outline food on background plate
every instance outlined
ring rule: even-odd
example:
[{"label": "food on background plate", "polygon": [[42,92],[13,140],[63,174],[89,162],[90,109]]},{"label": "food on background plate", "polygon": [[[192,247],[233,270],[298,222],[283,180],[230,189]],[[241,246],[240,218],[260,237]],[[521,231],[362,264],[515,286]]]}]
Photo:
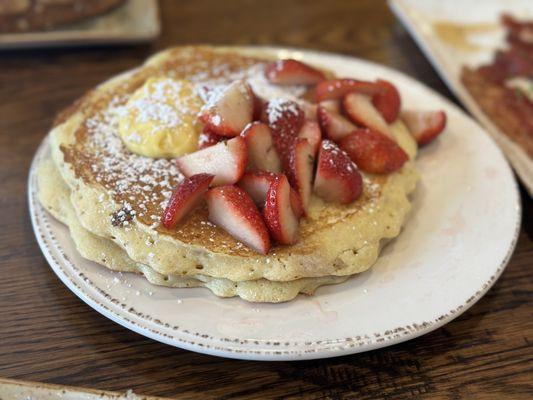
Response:
[{"label": "food on background plate", "polygon": [[124,3],[125,0],[0,0],[0,33],[11,33],[35,31],[49,30],[61,25],[67,24],[87,19],[107,12]]},{"label": "food on background plate", "polygon": [[186,47],[171,49],[153,56],[140,68],[103,83],[59,116],[50,135],[51,159],[42,162],[38,189],[42,205],[69,227],[80,254],[111,269],[141,273],[153,284],[177,287],[205,286],[221,297],[238,296],[252,302],[278,302],[290,300],[300,293],[311,294],[320,285],[338,283],[371,267],[385,241],[397,237],[410,209],[409,194],[415,187],[418,175],[414,163],[418,146],[426,145],[444,131],[445,114],[437,110],[402,110],[400,93],[392,82],[335,77],[331,73],[292,59],[271,61],[260,55],[210,47]]},{"label": "food on background plate", "polygon": [[502,15],[502,22],[507,30],[507,41],[509,48],[497,51],[491,63],[475,68],[464,67],[461,74],[461,79],[465,86],[484,112],[498,127],[502,132],[526,151],[530,158],[533,158],[533,21],[527,21],[521,22],[508,15]]}]

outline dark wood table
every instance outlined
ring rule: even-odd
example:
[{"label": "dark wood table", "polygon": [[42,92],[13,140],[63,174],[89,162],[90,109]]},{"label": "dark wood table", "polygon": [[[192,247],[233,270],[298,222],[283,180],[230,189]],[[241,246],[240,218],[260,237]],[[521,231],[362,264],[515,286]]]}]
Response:
[{"label": "dark wood table", "polygon": [[274,44],[322,50],[361,57],[396,68],[420,80],[451,99],[456,101],[406,32],[394,18],[383,1],[260,1],[169,0],[160,2],[164,34],[152,45],[2,52],[0,56],[0,376],[112,390],[134,389],[137,393],[186,398],[314,398],[403,399],[407,398],[456,399],[533,399],[533,223],[532,202],[522,188],[523,222],[516,250],[506,270],[491,290],[471,309],[451,323],[421,338],[380,350],[326,360],[294,362],[250,362],[230,360],[188,352],[155,342],[123,328],[92,310],[65,287],[54,274],[42,256],[32,231],[26,198],[27,172],[34,152],[50,126],[55,114],[97,83],[140,63],[151,54],[168,46],[193,43],[232,44]]}]

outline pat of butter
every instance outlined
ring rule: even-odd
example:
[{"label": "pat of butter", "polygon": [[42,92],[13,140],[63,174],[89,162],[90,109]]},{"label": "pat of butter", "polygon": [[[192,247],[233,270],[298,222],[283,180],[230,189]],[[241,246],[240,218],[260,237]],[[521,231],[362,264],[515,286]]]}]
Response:
[{"label": "pat of butter", "polygon": [[143,86],[133,93],[120,115],[119,124],[119,133],[123,141],[129,150],[137,154],[153,158],[168,158],[177,157],[197,150],[198,136],[201,128],[197,120],[197,115],[204,103],[200,97],[196,94],[191,83],[185,80],[174,80],[169,78],[155,77],[147,80]]}]

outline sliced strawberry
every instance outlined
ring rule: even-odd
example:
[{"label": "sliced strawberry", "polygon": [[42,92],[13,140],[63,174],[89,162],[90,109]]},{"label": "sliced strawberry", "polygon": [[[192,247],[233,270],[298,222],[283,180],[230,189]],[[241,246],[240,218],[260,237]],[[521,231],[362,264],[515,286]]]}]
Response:
[{"label": "sliced strawberry", "polygon": [[273,238],[280,244],[292,244],[296,242],[298,233],[298,219],[292,208],[290,198],[291,188],[285,175],[278,175],[271,185],[267,194],[267,198],[263,212],[264,219],[269,230]]},{"label": "sliced strawberry", "polygon": [[364,81],[353,79],[333,79],[318,83],[315,89],[315,98],[316,102],[321,102],[325,100],[333,100],[337,99],[339,100],[345,97],[348,93],[355,92],[371,96],[373,96],[383,90],[383,88],[374,82]]},{"label": "sliced strawberry", "polygon": [[305,211],[307,211],[311,192],[315,155],[312,145],[306,140],[306,139],[298,138],[294,144],[288,158],[287,168],[285,171],[290,182],[297,192],[300,197],[302,206]]},{"label": "sliced strawberry", "polygon": [[307,140],[311,145],[315,156],[318,151],[322,137],[322,135],[318,123],[315,121],[306,120],[303,125],[299,133],[298,134],[298,138],[302,138]]},{"label": "sliced strawberry", "polygon": [[329,140],[323,140],[320,147],[314,185],[314,192],[320,197],[329,202],[337,202],[343,204],[349,204],[356,200],[362,193],[362,177],[357,167],[345,151],[341,150],[335,143]]},{"label": "sliced strawberry", "polygon": [[331,112],[339,114],[341,113],[341,101],[336,99],[332,99],[334,100],[325,100],[320,102],[319,105],[320,106]]},{"label": "sliced strawberry", "polygon": [[326,137],[336,142],[343,138],[357,128],[354,124],[339,114],[331,111],[325,107],[320,104],[317,111],[317,116],[320,126]]},{"label": "sliced strawberry", "polygon": [[274,173],[270,172],[262,171],[258,171],[245,173],[237,185],[247,192],[253,200],[258,207],[263,207],[265,202],[267,193],[270,186],[272,182],[278,175]]},{"label": "sliced strawberry", "polygon": [[236,81],[229,85],[207,105],[203,109],[199,116],[200,121],[203,122],[208,130],[220,136],[233,137],[239,135],[243,128],[252,121],[254,96],[250,87],[246,82],[240,81]]},{"label": "sliced strawberry", "polygon": [[446,114],[442,111],[431,111],[407,110],[402,113],[401,117],[407,126],[411,134],[415,139],[420,147],[434,140],[444,129],[446,125]]},{"label": "sliced strawberry", "polygon": [[267,254],[270,248],[270,240],[267,228],[260,213],[252,200],[245,191],[235,186],[222,186],[209,190],[205,195],[207,202],[209,213],[209,220],[226,231],[232,236],[254,250],[262,254]]},{"label": "sliced strawberry", "polygon": [[271,82],[278,85],[313,85],[324,80],[325,76],[324,73],[299,61],[292,59],[286,59],[273,62],[265,66],[265,77]]},{"label": "sliced strawberry", "polygon": [[345,137],[338,143],[340,148],[344,150],[361,170],[371,173],[380,174],[385,174],[393,172],[401,168],[408,159],[407,155],[396,142],[379,132],[364,128],[360,128]]},{"label": "sliced strawberry", "polygon": [[393,138],[388,125],[384,118],[374,106],[372,103],[372,98],[366,95],[354,92],[352,92],[345,96],[343,103],[344,109],[349,118],[355,123],[382,133],[392,139]]},{"label": "sliced strawberry", "polygon": [[301,199],[297,192],[293,189],[291,187],[290,200],[292,209],[298,219],[305,215],[305,211],[302,204]]},{"label": "sliced strawberry", "polygon": [[[263,171],[259,171],[255,172],[249,172],[245,173],[237,185],[248,193],[258,207],[263,208],[265,203],[268,190],[271,184],[280,174]],[[297,192],[291,188],[290,199],[292,208],[297,217],[300,218],[304,213],[300,198]]]},{"label": "sliced strawberry", "polygon": [[198,148],[201,149],[212,146],[220,142],[221,141],[225,140],[225,138],[221,136],[215,134],[207,130],[205,130],[199,135],[198,140]]},{"label": "sliced strawberry", "polygon": [[185,179],[177,185],[172,194],[162,216],[162,224],[168,229],[174,228],[181,219],[200,203],[203,197],[214,177],[213,175],[207,174],[198,174]]},{"label": "sliced strawberry", "polygon": [[232,184],[238,181],[244,173],[247,163],[248,156],[246,143],[244,139],[239,136],[181,157],[176,161],[179,169],[186,177],[201,173],[206,173],[215,175],[211,185],[218,186]]},{"label": "sliced strawberry", "polygon": [[258,96],[254,92],[253,103],[253,110],[252,117],[253,121],[258,121],[261,119],[261,115],[265,107],[266,103],[262,98]]},{"label": "sliced strawberry", "polygon": [[246,127],[240,135],[246,140],[248,151],[248,166],[251,171],[261,170],[273,172],[281,172],[282,167],[281,162],[273,143],[272,134],[269,126],[261,122],[253,122]]},{"label": "sliced strawberry", "polygon": [[400,95],[396,87],[388,81],[379,79],[375,82],[384,89],[376,94],[372,97],[372,102],[375,107],[381,114],[387,123],[392,123],[397,119],[400,111],[401,103]]},{"label": "sliced strawberry", "polygon": [[304,113],[305,117],[305,119],[310,120],[316,120],[317,110],[317,105],[306,101],[302,101],[298,104]]},{"label": "sliced strawberry", "polygon": [[294,142],[297,138],[305,119],[304,113],[296,102],[288,100],[276,98],[268,102],[262,117],[264,122],[268,124],[271,129],[275,147],[282,161],[284,168],[287,166],[288,156]]}]

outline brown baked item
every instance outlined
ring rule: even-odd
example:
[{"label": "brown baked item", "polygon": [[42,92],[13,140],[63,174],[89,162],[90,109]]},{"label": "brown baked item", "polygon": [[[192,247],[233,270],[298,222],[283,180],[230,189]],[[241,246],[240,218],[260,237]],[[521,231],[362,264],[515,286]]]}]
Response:
[{"label": "brown baked item", "polygon": [[0,33],[11,33],[33,31],[47,30],[52,29],[58,26],[83,20],[106,12],[124,3],[126,0],[0,0]]},{"label": "brown baked item", "polygon": [[492,63],[474,69],[467,67],[463,68],[461,78],[463,83],[487,116],[496,124],[501,131],[525,150],[529,156],[533,158],[533,22],[519,22],[508,16],[503,16],[502,21],[508,30],[507,38],[510,48],[496,52]]}]

